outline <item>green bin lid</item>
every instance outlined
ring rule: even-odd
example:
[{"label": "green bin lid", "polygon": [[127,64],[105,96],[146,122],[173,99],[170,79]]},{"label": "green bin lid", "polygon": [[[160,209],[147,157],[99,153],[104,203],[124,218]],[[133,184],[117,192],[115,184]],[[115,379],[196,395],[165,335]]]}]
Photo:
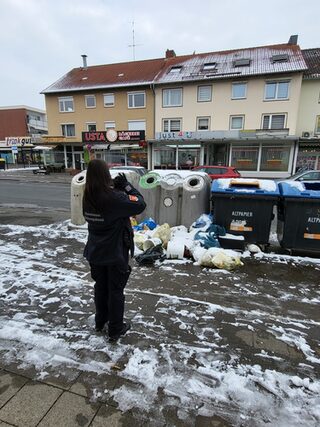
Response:
[{"label": "green bin lid", "polygon": [[151,172],[146,174],[141,177],[139,183],[140,187],[144,188],[145,189],[149,189],[154,188],[159,185],[160,179],[160,175],[154,172]]}]

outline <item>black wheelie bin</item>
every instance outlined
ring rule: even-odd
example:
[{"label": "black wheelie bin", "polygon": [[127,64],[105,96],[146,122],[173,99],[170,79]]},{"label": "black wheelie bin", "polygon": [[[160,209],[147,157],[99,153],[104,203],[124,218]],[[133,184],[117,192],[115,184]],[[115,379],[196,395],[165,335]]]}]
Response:
[{"label": "black wheelie bin", "polygon": [[278,211],[277,234],[280,245],[285,249],[291,251],[303,251],[320,253],[320,182],[302,182],[287,180],[279,183],[280,197],[280,201],[278,205]]},{"label": "black wheelie bin", "polygon": [[224,227],[228,233],[239,235],[243,235],[246,243],[254,243],[268,246],[271,223],[274,216],[273,212],[273,208],[279,199],[279,190],[275,181],[271,180],[235,178],[237,179],[218,179],[213,181],[211,189],[211,197],[213,212],[216,223]]}]

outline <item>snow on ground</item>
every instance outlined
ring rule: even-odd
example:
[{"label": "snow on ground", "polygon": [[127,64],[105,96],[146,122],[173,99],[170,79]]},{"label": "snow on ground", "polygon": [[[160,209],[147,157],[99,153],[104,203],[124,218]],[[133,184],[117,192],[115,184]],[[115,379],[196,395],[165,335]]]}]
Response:
[{"label": "snow on ground", "polygon": [[320,421],[319,281],[319,259],[259,253],[254,256],[244,252],[242,259],[245,265],[234,272],[201,268],[192,264],[189,260],[168,260],[153,267],[139,267],[135,264],[126,295],[127,317],[132,319],[133,330],[115,346],[107,343],[104,337],[93,332],[94,321],[92,295],[92,284],[82,252],[86,236],[85,230],[68,230],[68,222],[56,225],[36,227],[12,226],[0,226],[1,261],[0,304],[0,359],[3,366],[17,364],[20,369],[34,369],[38,379],[63,376],[74,380],[75,372],[103,375],[107,373],[118,378],[114,389],[107,387],[105,383],[93,385],[91,392],[91,398],[114,398],[122,411],[137,411],[160,422],[172,407],[185,425],[194,425],[195,416],[220,416],[234,425],[257,426],[267,425],[288,426],[318,426]]}]

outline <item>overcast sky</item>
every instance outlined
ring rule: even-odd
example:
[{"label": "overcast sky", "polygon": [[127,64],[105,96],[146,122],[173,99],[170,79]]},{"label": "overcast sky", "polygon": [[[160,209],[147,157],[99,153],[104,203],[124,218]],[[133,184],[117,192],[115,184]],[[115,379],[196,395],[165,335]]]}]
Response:
[{"label": "overcast sky", "polygon": [[44,96],[39,93],[73,68],[81,66],[82,62],[81,54],[88,54],[88,65],[94,65],[133,60],[133,50],[129,46],[132,42],[132,21],[135,21],[135,55],[137,60],[163,57],[167,48],[174,49],[177,55],[230,49],[281,43],[286,43],[291,34],[298,34],[301,48],[320,47],[319,27],[320,9],[320,0],[163,0],[157,1],[146,0],[0,0],[0,38],[1,42],[0,83],[0,106],[25,105],[44,109]]}]

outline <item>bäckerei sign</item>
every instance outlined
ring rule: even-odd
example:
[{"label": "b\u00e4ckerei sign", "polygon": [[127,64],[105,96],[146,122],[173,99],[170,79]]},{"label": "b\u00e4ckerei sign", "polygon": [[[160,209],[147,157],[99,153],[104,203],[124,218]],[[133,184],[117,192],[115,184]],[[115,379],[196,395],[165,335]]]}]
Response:
[{"label": "b\u00e4ckerei sign", "polygon": [[106,131],[94,131],[82,132],[82,142],[87,143],[93,143],[97,144],[99,143],[103,143],[124,142],[122,141],[131,142],[139,142],[145,140],[145,131],[117,131],[113,129],[109,129]]}]

